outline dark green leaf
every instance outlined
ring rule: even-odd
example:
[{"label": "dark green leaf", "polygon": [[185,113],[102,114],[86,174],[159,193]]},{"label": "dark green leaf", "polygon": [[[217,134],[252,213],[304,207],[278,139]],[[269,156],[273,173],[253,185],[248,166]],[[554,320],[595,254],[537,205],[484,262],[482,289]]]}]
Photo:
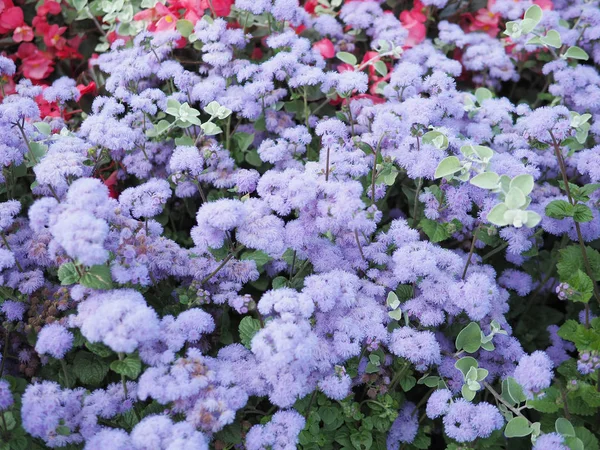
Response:
[{"label": "dark green leaf", "polygon": [[72,262],[68,262],[61,265],[58,270],[58,277],[61,282],[61,285],[65,286],[66,285],[71,285],[77,283],[79,280],[80,276],[74,263]]},{"label": "dark green leaf", "polygon": [[572,217],[574,213],[574,209],[573,205],[568,202],[564,200],[554,200],[547,205],[545,210],[545,214],[549,217],[557,219],[562,219],[566,217]]},{"label": "dark green leaf", "polygon": [[246,316],[241,320],[238,328],[241,342],[245,347],[250,348],[252,339],[255,335],[261,328],[260,320],[255,319],[250,316]]},{"label": "dark green leaf", "polygon": [[119,374],[127,377],[131,379],[136,379],[139,375],[141,371],[141,362],[139,357],[132,356],[128,356],[122,360],[118,360],[114,361],[110,364],[110,369]]}]

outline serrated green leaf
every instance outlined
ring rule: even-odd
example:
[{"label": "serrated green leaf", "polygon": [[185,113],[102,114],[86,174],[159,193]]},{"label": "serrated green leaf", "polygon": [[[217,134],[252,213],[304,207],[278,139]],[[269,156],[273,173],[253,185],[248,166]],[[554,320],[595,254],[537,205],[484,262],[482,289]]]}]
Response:
[{"label": "serrated green leaf", "polygon": [[72,262],[68,262],[61,265],[58,270],[58,277],[60,281],[62,286],[70,285],[74,284],[78,282],[80,278],[80,276],[74,263]]},{"label": "serrated green leaf", "polygon": [[131,356],[126,356],[123,360],[119,360],[113,361],[110,365],[110,369],[117,373],[133,380],[137,378],[141,371],[141,361],[139,357]]},{"label": "serrated green leaf", "polygon": [[582,223],[589,222],[593,220],[593,214],[591,210],[587,205],[581,204],[575,204],[573,212],[573,219],[577,222]]},{"label": "serrated green leaf", "polygon": [[436,221],[424,218],[419,223],[419,225],[423,231],[428,237],[431,242],[435,243],[443,241],[451,237],[451,233],[449,233],[446,224],[440,223]]},{"label": "serrated green leaf", "polygon": [[96,265],[87,269],[84,274],[79,281],[81,285],[94,289],[108,290],[113,288],[113,284],[112,279],[111,272],[109,267],[105,265]]},{"label": "serrated green leaf", "polygon": [[246,348],[251,348],[251,342],[253,338],[258,332],[261,328],[260,321],[250,316],[245,316],[240,322],[238,329],[240,337],[241,342]]},{"label": "serrated green leaf", "polygon": [[556,219],[563,219],[566,217],[572,217],[574,213],[574,208],[572,204],[564,200],[554,200],[547,205],[545,210],[545,214],[549,217]]},{"label": "serrated green leaf", "polygon": [[91,353],[79,351],[73,361],[72,369],[74,374],[83,384],[95,386],[101,384],[105,377],[109,371],[109,365],[102,359]]}]

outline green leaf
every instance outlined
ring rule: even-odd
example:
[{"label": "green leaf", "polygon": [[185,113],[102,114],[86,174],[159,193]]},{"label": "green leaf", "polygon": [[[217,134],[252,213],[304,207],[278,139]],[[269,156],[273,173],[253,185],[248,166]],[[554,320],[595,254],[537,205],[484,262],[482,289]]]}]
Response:
[{"label": "green leaf", "polygon": [[346,52],[337,52],[336,57],[345,63],[355,66],[357,63],[357,58],[353,54]]},{"label": "green leaf", "polygon": [[470,184],[474,185],[483,189],[493,189],[497,188],[500,179],[499,175],[493,172],[484,172],[477,175],[470,180]]},{"label": "green leaf", "polygon": [[33,124],[36,129],[41,133],[47,136],[51,135],[51,128],[49,124],[45,122],[37,122]]},{"label": "green leaf", "polygon": [[470,389],[468,385],[464,384],[461,389],[461,393],[464,398],[468,401],[472,401],[476,395],[476,391]]},{"label": "green leaf", "polygon": [[383,77],[384,77],[387,75],[388,71],[386,64],[382,61],[378,61],[374,63],[375,71],[376,69],[377,73]]},{"label": "green leaf", "polygon": [[275,278],[274,278],[272,282],[272,288],[275,289],[279,289],[286,286],[288,281],[287,277],[279,276]]},{"label": "green leaf", "polygon": [[481,87],[475,90],[475,96],[479,105],[483,105],[482,104],[485,100],[493,98],[493,94],[490,90],[486,88]]},{"label": "green leaf", "polygon": [[84,9],[87,5],[88,1],[86,0],[72,0],[73,7],[79,12],[84,10]]},{"label": "green leaf", "polygon": [[254,134],[242,132],[237,132],[232,135],[232,140],[236,143],[237,147],[240,151],[245,152],[250,146],[253,143],[255,136]]},{"label": "green leaf", "polygon": [[513,377],[507,377],[506,381],[506,385],[507,393],[510,397],[512,399],[518,404],[526,401],[527,399],[526,395],[525,395],[521,386]]},{"label": "green leaf", "polygon": [[593,220],[593,214],[590,208],[583,204],[577,204],[574,206],[573,217],[575,221],[580,223],[589,222]]},{"label": "green leaf", "polygon": [[582,60],[587,61],[589,58],[588,54],[581,48],[577,46],[572,46],[565,52],[564,57],[578,60]]},{"label": "green leaf", "polygon": [[529,19],[535,22],[535,24],[539,23],[543,16],[543,12],[540,6],[536,5],[533,5],[529,7],[525,13],[524,17],[525,19]]},{"label": "green leaf", "polygon": [[109,347],[101,343],[93,343],[87,342],[86,341],[85,346],[87,348],[93,353],[103,358],[110,356],[114,353]]},{"label": "green leaf", "polygon": [[65,286],[74,284],[78,282],[80,278],[80,276],[74,263],[72,262],[68,262],[61,265],[58,270],[58,277],[61,282],[61,285]]},{"label": "green leaf", "polygon": [[519,209],[525,206],[527,201],[525,196],[523,192],[520,188],[516,187],[511,187],[506,195],[505,200],[505,204],[508,210],[512,210]]},{"label": "green leaf", "polygon": [[410,391],[416,384],[416,380],[412,375],[411,377],[410,375],[403,378],[399,381],[400,386],[401,386],[403,391],[406,392]]},{"label": "green leaf", "polygon": [[558,403],[563,401],[560,398],[560,394],[556,388],[552,387],[546,389],[543,397],[532,400],[527,400],[527,406],[532,408],[540,412],[545,413],[554,413],[558,411],[563,407]]},{"label": "green leaf", "polygon": [[241,256],[240,260],[251,260],[255,261],[257,268],[261,268],[271,260],[270,256],[264,252],[260,250],[256,250],[251,252],[246,252]]},{"label": "green leaf", "polygon": [[572,217],[574,213],[574,208],[572,204],[564,200],[554,200],[547,205],[545,210],[545,214],[549,217],[556,219],[563,219],[566,217]]},{"label": "green leaf", "polygon": [[251,342],[256,333],[261,329],[261,325],[259,320],[255,319],[250,316],[245,316],[240,322],[238,330],[239,332],[241,343],[246,347],[250,349],[251,347]]},{"label": "green leaf", "polygon": [[435,179],[439,178],[446,177],[455,173],[461,170],[462,166],[459,159],[453,155],[442,160],[437,167],[435,173]]},{"label": "green leaf", "polygon": [[516,437],[522,437],[527,436],[531,434],[532,430],[526,418],[519,416],[515,417],[508,422],[504,431],[505,436],[509,438]]},{"label": "green leaf", "polygon": [[457,350],[463,350],[468,353],[474,353],[480,348],[481,344],[481,330],[479,325],[475,322],[471,322],[459,333],[456,339],[456,346]]},{"label": "green leaf", "polygon": [[201,124],[201,127],[205,135],[210,136],[222,133],[222,129],[217,125],[212,122],[206,122]]},{"label": "green leaf", "polygon": [[565,443],[566,443],[570,450],[585,450],[585,448],[583,442],[578,438],[574,436],[570,436],[565,439]]},{"label": "green leaf", "polygon": [[391,291],[388,294],[386,301],[387,306],[391,308],[392,309],[397,309],[400,304],[398,297],[395,292]]},{"label": "green leaf", "polygon": [[102,359],[91,353],[79,351],[73,361],[73,373],[83,384],[95,386],[101,384],[105,377],[109,371],[109,365]]},{"label": "green leaf", "polygon": [[[585,272],[585,265],[580,247],[577,245],[571,245],[559,251],[559,261],[557,265],[557,268],[561,281],[566,281],[579,269]],[[600,253],[596,250],[586,246],[586,253],[592,270],[593,280],[598,281],[600,280]]]},{"label": "green leaf", "polygon": [[449,233],[446,225],[433,220],[428,219],[424,218],[419,222],[419,226],[421,227],[423,231],[428,237],[431,242],[435,243],[443,241],[451,237],[451,233]]},{"label": "green leaf", "polygon": [[434,130],[428,132],[423,135],[422,140],[424,144],[430,144],[434,145],[437,149],[442,150],[446,149],[448,146],[448,140],[446,136],[442,133],[438,131]]},{"label": "green leaf", "polygon": [[86,270],[80,281],[80,285],[94,289],[100,289],[105,290],[112,289],[113,285],[110,268],[105,265],[95,265]]},{"label": "green leaf", "polygon": [[478,363],[476,359],[472,357],[462,357],[464,358],[460,358],[455,364],[455,367],[462,372],[465,377],[470,370],[472,368],[476,368],[478,367]]},{"label": "green leaf", "polygon": [[571,300],[586,303],[590,300],[593,294],[593,282],[586,273],[579,269],[566,281],[571,287],[577,291],[579,295],[574,296]]},{"label": "green leaf", "polygon": [[560,48],[562,44],[562,40],[560,34],[555,30],[549,30],[546,35],[547,36],[541,37],[541,42],[547,46],[549,46],[555,48]]},{"label": "green leaf", "polygon": [[590,431],[584,427],[580,426],[575,428],[575,432],[577,437],[581,440],[584,446],[585,450],[599,450],[599,445],[598,440],[594,434]]},{"label": "green leaf", "polygon": [[509,189],[516,187],[520,189],[524,195],[529,195],[532,191],[534,187],[534,179],[532,175],[527,174],[523,174],[515,177],[511,180]]},{"label": "green leaf", "polygon": [[566,437],[570,436],[574,437],[576,436],[574,428],[570,421],[564,418],[558,418],[555,422],[555,426],[556,432]]},{"label": "green leaf", "polygon": [[114,361],[110,364],[110,369],[118,374],[123,375],[131,379],[137,379],[141,371],[141,361],[139,357],[133,356],[128,356],[122,360],[118,360]]},{"label": "green leaf", "polygon": [[493,208],[487,215],[487,220],[491,223],[498,226],[504,226],[508,224],[508,222],[505,218],[505,214],[508,210],[507,206],[503,203],[500,203]]},{"label": "green leaf", "polygon": [[181,19],[176,22],[176,27],[177,31],[181,34],[182,37],[187,38],[191,35],[194,29],[194,24],[190,21],[185,19]]}]

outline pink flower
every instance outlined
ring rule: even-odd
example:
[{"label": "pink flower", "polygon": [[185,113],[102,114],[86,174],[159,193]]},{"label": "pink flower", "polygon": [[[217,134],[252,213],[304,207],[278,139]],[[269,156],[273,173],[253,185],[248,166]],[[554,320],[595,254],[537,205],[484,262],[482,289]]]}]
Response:
[{"label": "pink flower", "polygon": [[426,36],[426,28],[424,24],[428,17],[423,13],[424,7],[420,0],[416,0],[414,3],[413,9],[409,11],[407,10],[401,12],[400,19],[402,25],[409,33],[408,37],[404,45],[404,48],[410,48],[418,44],[424,40]]},{"label": "pink flower", "polygon": [[329,39],[325,38],[313,44],[313,48],[317,49],[323,57],[323,58],[327,59],[331,58],[335,56],[335,49],[333,43]]},{"label": "pink flower", "polygon": [[18,43],[23,42],[31,42],[34,37],[33,29],[27,25],[23,25],[16,28],[13,33],[13,40]]},{"label": "pink flower", "polygon": [[539,6],[543,10],[552,10],[554,6],[552,0],[533,0],[533,3]]},{"label": "pink flower", "polygon": [[4,9],[0,14],[0,34],[6,33],[24,24],[24,17],[22,9],[18,7],[10,7]]}]

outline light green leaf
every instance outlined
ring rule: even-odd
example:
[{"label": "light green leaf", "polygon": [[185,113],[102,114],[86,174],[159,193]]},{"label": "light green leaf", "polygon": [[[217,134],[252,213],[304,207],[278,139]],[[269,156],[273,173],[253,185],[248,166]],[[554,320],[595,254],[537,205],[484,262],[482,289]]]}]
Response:
[{"label": "light green leaf", "polygon": [[572,46],[565,52],[564,57],[574,59],[587,61],[589,58],[588,54],[581,48],[577,46]]},{"label": "light green leaf", "polygon": [[468,385],[464,384],[461,389],[461,393],[464,398],[468,401],[472,401],[476,395],[476,391],[470,389]]},{"label": "light green leaf", "polygon": [[537,24],[534,20],[525,18],[520,23],[520,27],[522,35],[523,34],[527,34],[534,30]]},{"label": "light green leaf", "polygon": [[493,172],[484,172],[477,175],[470,180],[470,183],[475,186],[479,187],[483,189],[494,189],[498,187],[499,182],[500,178],[499,175]]},{"label": "light green leaf", "polygon": [[491,223],[498,226],[504,226],[508,224],[508,223],[504,217],[506,212],[509,211],[507,207],[504,203],[500,203],[493,208],[487,215],[487,220]]},{"label": "light green leaf", "polygon": [[545,36],[541,38],[542,43],[548,46],[555,48],[560,48],[562,44],[562,40],[560,34],[555,30],[549,30]]},{"label": "light green leaf", "polygon": [[36,129],[41,133],[47,136],[51,134],[51,128],[49,124],[45,122],[37,122],[33,124]]},{"label": "light green leaf", "polygon": [[575,430],[573,426],[570,421],[564,418],[558,418],[555,422],[555,426],[556,432],[566,437],[571,437],[569,436],[575,437],[576,435]]},{"label": "light green leaf", "polygon": [[400,304],[398,297],[395,292],[391,291],[390,291],[387,297],[386,302],[387,306],[392,309],[397,309]]},{"label": "light green leaf", "polygon": [[481,105],[485,100],[493,98],[493,94],[490,90],[486,88],[480,87],[475,92],[475,96],[477,100],[477,102]]},{"label": "light green leaf", "polygon": [[424,143],[433,145],[438,149],[443,150],[448,147],[448,140],[446,136],[442,133],[438,131],[433,130],[428,132],[423,135],[422,140]]},{"label": "light green leaf", "polygon": [[472,357],[468,356],[466,357],[461,358],[455,363],[455,367],[462,372],[465,377],[471,368],[476,368],[478,367],[478,363],[476,359]]},{"label": "light green leaf", "polygon": [[527,217],[524,223],[528,228],[532,228],[536,226],[541,222],[542,218],[537,212],[533,211],[526,211]]},{"label": "light green leaf", "polygon": [[528,8],[526,12],[525,11],[524,19],[529,19],[535,22],[535,23],[534,27],[538,23],[539,23],[543,16],[543,11],[540,6],[536,5],[533,5]]},{"label": "light green leaf", "polygon": [[517,187],[521,190],[524,195],[529,195],[532,191],[534,187],[534,179],[532,175],[526,174],[522,174],[513,178],[510,183],[510,188]]},{"label": "light green leaf", "polygon": [[210,136],[218,134],[222,132],[222,129],[217,125],[211,122],[206,122],[201,125],[201,127],[205,135]]},{"label": "light green leaf", "polygon": [[194,29],[194,24],[190,21],[185,19],[181,19],[177,21],[176,26],[177,31],[181,34],[182,37],[187,38],[191,35]]},{"label": "light green leaf", "polygon": [[388,312],[388,316],[395,320],[400,321],[402,317],[402,310],[399,308]]},{"label": "light green leaf", "polygon": [[471,322],[459,333],[456,339],[456,346],[457,350],[463,350],[468,353],[473,353],[477,351],[480,347],[481,343],[481,330],[479,325],[475,322]]},{"label": "light green leaf", "polygon": [[357,58],[353,54],[346,52],[337,52],[336,57],[345,63],[355,66],[357,63]]},{"label": "light green leaf", "polygon": [[374,63],[375,71],[376,69],[377,73],[383,77],[384,77],[387,75],[388,71],[386,64],[382,61],[378,61]]},{"label": "light green leaf", "polygon": [[461,170],[462,168],[461,164],[458,158],[454,156],[450,156],[442,160],[439,164],[435,172],[435,179],[439,178],[446,177],[455,173]]},{"label": "light green leaf", "polygon": [[526,418],[519,416],[510,420],[506,426],[504,433],[506,437],[510,438],[515,437],[523,437],[531,434],[532,430]]},{"label": "light green leaf", "polygon": [[523,192],[520,188],[516,187],[511,187],[508,192],[505,199],[505,203],[506,207],[510,210],[518,209],[522,207],[526,204],[526,198]]}]

